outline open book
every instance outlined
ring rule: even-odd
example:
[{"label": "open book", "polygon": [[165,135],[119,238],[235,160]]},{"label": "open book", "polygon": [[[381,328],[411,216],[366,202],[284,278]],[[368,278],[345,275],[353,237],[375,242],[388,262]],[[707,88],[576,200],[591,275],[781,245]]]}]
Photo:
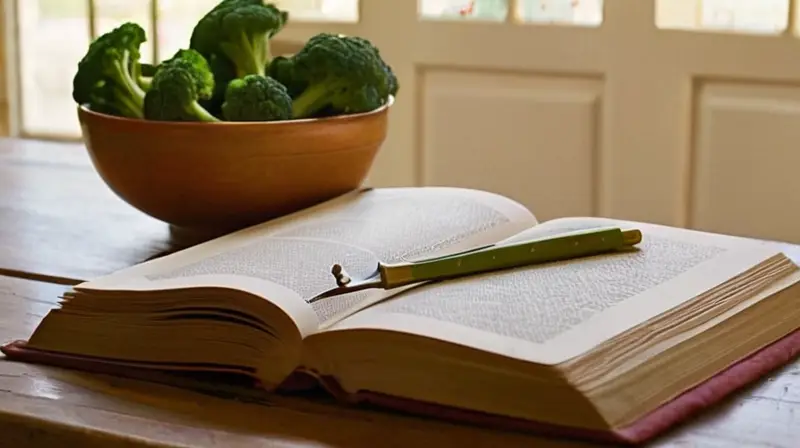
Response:
[{"label": "open book", "polygon": [[[347,401],[364,401],[437,417],[628,442],[647,440],[692,413],[791,359],[800,345],[795,331],[800,324],[800,269],[773,245],[739,238],[649,224],[594,218],[564,218],[541,223],[523,206],[502,196],[472,189],[432,188],[364,189],[295,214],[244,230],[77,286],[45,317],[28,341],[17,341],[2,348],[8,358],[134,375],[149,371],[233,372],[255,379],[258,386],[274,392],[302,374],[316,379],[330,392]],[[335,285],[329,268],[339,262],[355,277],[371,275],[378,262],[400,262],[453,253],[488,244],[516,242],[541,236],[610,225],[641,230],[643,238],[638,250],[545,264],[386,291],[366,290],[309,304],[305,300]]]}]

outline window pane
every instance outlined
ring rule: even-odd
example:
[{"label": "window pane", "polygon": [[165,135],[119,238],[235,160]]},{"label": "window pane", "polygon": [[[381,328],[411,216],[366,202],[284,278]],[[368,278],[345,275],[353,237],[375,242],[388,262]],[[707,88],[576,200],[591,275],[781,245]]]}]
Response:
[{"label": "window pane", "polygon": [[564,24],[582,26],[596,26],[601,24],[603,20],[603,0],[520,0],[517,12],[517,16],[522,22]]},{"label": "window pane", "polygon": [[701,31],[722,31],[753,34],[779,34],[786,30],[788,24],[789,0],[656,0],[656,24],[660,28],[683,29]]},{"label": "window pane", "polygon": [[498,21],[505,21],[508,14],[508,0],[419,0],[419,4],[420,16],[424,19],[447,20],[467,20]]},{"label": "window pane", "polygon": [[220,0],[158,0],[158,55],[160,60],[168,59],[175,54],[178,50],[188,48],[192,31],[200,18],[216,5]]},{"label": "window pane", "polygon": [[72,81],[78,62],[85,53],[90,41],[87,5],[86,0],[25,0],[17,2],[18,8],[21,107],[21,128],[24,133],[75,136],[80,135],[75,104],[72,99]]},{"label": "window pane", "polygon": [[[281,8],[289,11],[291,15],[291,20],[304,21],[350,22],[357,22],[359,19],[359,0],[272,0],[276,5]],[[409,1],[407,0],[394,0],[397,1]]]},{"label": "window pane", "polygon": [[98,36],[110,31],[125,22],[129,21],[137,23],[145,30],[148,40],[141,48],[141,61],[151,63],[153,62],[153,26],[151,18],[151,0],[93,0],[95,7],[95,29]]}]

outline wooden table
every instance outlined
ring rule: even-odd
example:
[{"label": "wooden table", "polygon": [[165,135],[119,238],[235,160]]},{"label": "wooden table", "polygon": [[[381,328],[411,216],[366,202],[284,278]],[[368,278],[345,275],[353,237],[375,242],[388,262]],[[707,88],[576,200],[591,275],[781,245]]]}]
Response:
[{"label": "wooden table", "polygon": [[[268,403],[251,404],[221,399],[164,386],[119,378],[0,360],[0,446],[163,447],[324,447],[467,446],[586,447],[590,444],[542,439],[527,435],[492,431],[379,412],[342,408],[315,399],[275,398]],[[110,193],[91,168],[81,146],[0,139],[0,341],[27,337],[66,286],[180,248],[189,242],[176,242],[165,225],[132,210]],[[775,374],[652,444],[658,447],[800,447],[800,420],[794,421],[795,414],[800,415],[800,361]],[[787,245],[787,254],[800,261],[799,248]]]}]

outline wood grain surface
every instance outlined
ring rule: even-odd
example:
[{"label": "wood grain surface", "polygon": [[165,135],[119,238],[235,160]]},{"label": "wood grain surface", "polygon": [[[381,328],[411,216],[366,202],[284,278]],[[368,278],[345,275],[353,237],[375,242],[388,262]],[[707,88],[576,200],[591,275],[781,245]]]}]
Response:
[{"label": "wood grain surface", "polygon": [[10,275],[70,284],[103,275],[190,244],[195,241],[182,235],[175,236],[168,225],[149,217],[129,206],[113,194],[92,168],[83,144],[52,143],[28,140],[0,139],[0,263],[0,275]]},{"label": "wood grain surface", "polygon": [[[542,439],[527,435],[492,431],[382,412],[375,412],[332,405],[321,398],[272,397],[268,403],[246,403],[212,397],[165,386],[114,377],[0,360],[0,446],[161,447],[399,447],[448,446],[471,447],[591,447],[579,442]],[[0,343],[27,337],[69,284],[109,272],[192,243],[191,239],[174,239],[166,225],[142,215],[116,198],[92,171],[81,145],[0,140]],[[666,435],[650,446],[711,448],[734,447],[797,448],[800,439],[800,373],[800,362],[795,362]],[[785,245],[785,252],[800,263],[799,246]],[[11,276],[46,280],[35,281]]]}]

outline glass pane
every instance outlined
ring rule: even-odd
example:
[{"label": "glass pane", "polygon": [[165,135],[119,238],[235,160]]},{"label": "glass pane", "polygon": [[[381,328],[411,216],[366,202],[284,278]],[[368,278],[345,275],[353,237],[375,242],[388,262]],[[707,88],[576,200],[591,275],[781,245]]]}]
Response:
[{"label": "glass pane", "polygon": [[151,18],[151,0],[93,0],[95,7],[95,31],[98,36],[110,31],[125,22],[131,21],[137,23],[145,30],[148,40],[141,48],[141,61],[151,63],[153,62],[153,26]]},{"label": "glass pane", "polygon": [[496,21],[505,21],[508,14],[508,0],[419,0],[419,6],[420,16],[424,19],[447,20],[469,20]]},{"label": "glass pane", "polygon": [[21,105],[21,127],[23,132],[30,134],[42,134],[66,136],[79,136],[80,132],[75,105],[72,99],[72,78],[77,68],[77,63],[85,53],[90,41],[87,4],[86,0],[26,0],[17,2],[19,34],[19,46]]},{"label": "glass pane", "polygon": [[786,30],[788,24],[789,0],[656,0],[656,24],[660,28],[683,29],[701,31],[722,31],[752,34],[779,34]]},{"label": "glass pane", "polygon": [[191,34],[199,19],[215,6],[220,0],[158,0],[157,34],[158,56],[160,60],[168,59],[175,54],[178,50],[188,48]]},{"label": "glass pane", "polygon": [[273,0],[272,2],[281,8],[289,11],[293,20],[304,21],[349,22],[357,22],[359,19],[359,0]]},{"label": "glass pane", "polygon": [[603,20],[603,0],[520,0],[518,5],[517,18],[523,22],[563,24],[582,26],[596,26],[601,24]]}]

